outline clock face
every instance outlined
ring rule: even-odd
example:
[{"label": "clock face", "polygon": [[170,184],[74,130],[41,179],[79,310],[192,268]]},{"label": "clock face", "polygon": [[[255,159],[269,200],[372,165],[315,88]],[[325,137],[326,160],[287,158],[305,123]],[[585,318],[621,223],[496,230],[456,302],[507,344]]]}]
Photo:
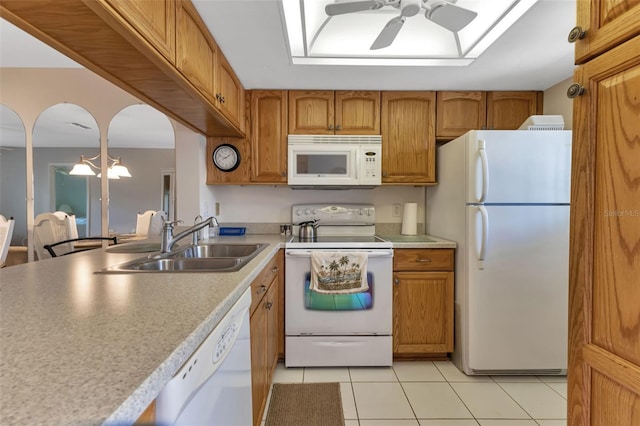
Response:
[{"label": "clock face", "polygon": [[239,166],[240,162],[240,156],[238,150],[234,146],[227,144],[223,144],[216,147],[212,155],[212,159],[215,166],[222,171],[229,172],[235,170]]}]

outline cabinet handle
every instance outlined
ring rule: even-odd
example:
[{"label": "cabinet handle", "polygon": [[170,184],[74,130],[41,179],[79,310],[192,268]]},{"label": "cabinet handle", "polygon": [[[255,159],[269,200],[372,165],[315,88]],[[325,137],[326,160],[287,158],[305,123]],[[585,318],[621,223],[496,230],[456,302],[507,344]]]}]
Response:
[{"label": "cabinet handle", "polygon": [[341,130],[341,125],[336,125],[336,130]]},{"label": "cabinet handle", "polygon": [[287,175],[286,171],[282,171],[281,174],[282,177],[286,177]]},{"label": "cabinet handle", "polygon": [[572,28],[568,36],[568,41],[571,43],[584,39],[586,32],[579,26],[574,26],[576,27]]},{"label": "cabinet handle", "polygon": [[256,292],[256,294],[260,294],[264,293],[267,289],[265,285],[261,285],[259,289]]},{"label": "cabinet handle", "polygon": [[332,124],[331,123],[328,127],[329,130],[333,130],[334,129],[334,125]]},{"label": "cabinet handle", "polygon": [[567,90],[567,97],[570,98],[575,98],[584,94],[585,90],[585,88],[579,84],[577,83],[572,83]]},{"label": "cabinet handle", "polygon": [[399,284],[400,280],[398,278],[394,278],[394,281],[393,281],[395,285]]},{"label": "cabinet handle", "polygon": [[416,262],[423,263],[430,263],[433,261],[430,259],[426,259],[418,258],[417,257]]},{"label": "cabinet handle", "polygon": [[221,102],[223,103],[227,102],[226,101],[224,96],[221,96]]},{"label": "cabinet handle", "polygon": [[272,306],[273,308],[273,304],[272,302],[268,302],[265,304],[265,308],[268,310],[271,310]]},{"label": "cabinet handle", "polygon": [[382,175],[384,177],[388,177],[388,173],[387,172],[383,172]]},{"label": "cabinet handle", "polygon": [[275,273],[278,272],[279,268],[280,267],[275,267],[271,269],[271,272]]}]

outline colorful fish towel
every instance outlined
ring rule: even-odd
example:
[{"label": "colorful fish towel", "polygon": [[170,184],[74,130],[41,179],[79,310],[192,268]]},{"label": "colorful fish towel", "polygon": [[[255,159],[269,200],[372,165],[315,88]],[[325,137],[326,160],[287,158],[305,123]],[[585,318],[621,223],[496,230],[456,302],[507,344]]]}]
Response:
[{"label": "colorful fish towel", "polygon": [[331,294],[348,294],[364,292],[368,290],[369,286],[367,280],[367,262],[368,256],[366,252],[338,252],[320,251],[314,250],[311,254],[311,277],[310,290],[320,293]]}]

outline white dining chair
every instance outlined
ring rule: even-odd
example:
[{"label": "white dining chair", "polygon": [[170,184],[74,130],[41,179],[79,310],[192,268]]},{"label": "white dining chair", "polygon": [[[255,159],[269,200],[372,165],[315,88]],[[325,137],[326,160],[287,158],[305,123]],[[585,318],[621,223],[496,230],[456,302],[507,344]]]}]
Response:
[{"label": "white dining chair", "polygon": [[52,213],[59,218],[64,220],[66,224],[69,237],[69,239],[75,239],[79,238],[75,214],[69,214],[63,211],[57,211]]},{"label": "white dining chair", "polygon": [[147,236],[149,233],[149,228],[151,223],[151,219],[156,212],[152,210],[148,210],[143,213],[137,213],[136,231],[136,235],[143,236]]},{"label": "white dining chair", "polygon": [[4,216],[0,215],[0,267],[4,267],[10,246],[15,222],[11,219],[7,220]]},{"label": "white dining chair", "polygon": [[[65,218],[60,218],[56,213],[43,213],[36,216],[34,227],[34,244],[36,256],[38,260],[46,259],[52,257],[44,245],[52,244],[70,239],[68,224]],[[67,243],[58,248],[62,253],[74,251],[73,243]]]},{"label": "white dining chair", "polygon": [[163,225],[167,219],[167,215],[164,211],[160,210],[160,211],[155,212],[151,219],[147,235],[150,236],[156,236],[161,234]]}]

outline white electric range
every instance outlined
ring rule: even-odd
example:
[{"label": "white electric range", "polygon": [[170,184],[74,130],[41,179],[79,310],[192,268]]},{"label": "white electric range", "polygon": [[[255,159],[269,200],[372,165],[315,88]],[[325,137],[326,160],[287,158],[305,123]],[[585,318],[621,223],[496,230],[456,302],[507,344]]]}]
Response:
[{"label": "white electric range", "polygon": [[[285,245],[286,272],[285,277],[285,329],[286,333],[285,362],[286,367],[315,366],[388,366],[392,364],[392,283],[393,253],[392,244],[375,236],[375,206],[368,204],[306,204],[292,206],[293,240]],[[300,223],[317,219],[316,238],[311,241],[297,238]]]}]

